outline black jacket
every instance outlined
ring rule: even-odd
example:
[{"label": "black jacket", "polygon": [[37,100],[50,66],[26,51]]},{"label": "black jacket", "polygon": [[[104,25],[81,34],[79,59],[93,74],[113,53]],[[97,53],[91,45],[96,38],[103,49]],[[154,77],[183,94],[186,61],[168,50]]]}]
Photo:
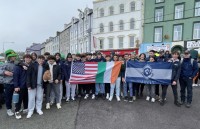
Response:
[{"label": "black jacket", "polygon": [[[33,89],[37,87],[37,83],[38,71],[39,64],[37,63],[32,63],[29,67],[27,71],[27,84],[26,82],[27,88],[31,87],[29,88]],[[45,69],[44,64],[43,67],[43,69],[42,78],[43,76]],[[42,80],[42,88],[44,83],[43,80],[43,78]]]},{"label": "black jacket", "polygon": [[[60,81],[62,79],[61,76],[61,70],[60,66],[56,64],[57,65],[53,65],[53,79],[54,83],[56,79],[57,80]],[[49,64],[46,64],[45,69],[46,70],[50,70]]]},{"label": "black jacket", "polygon": [[171,61],[173,65],[172,68],[172,81],[177,81],[179,79],[181,70],[181,64],[179,60],[174,61],[170,60],[169,61],[170,63]]}]

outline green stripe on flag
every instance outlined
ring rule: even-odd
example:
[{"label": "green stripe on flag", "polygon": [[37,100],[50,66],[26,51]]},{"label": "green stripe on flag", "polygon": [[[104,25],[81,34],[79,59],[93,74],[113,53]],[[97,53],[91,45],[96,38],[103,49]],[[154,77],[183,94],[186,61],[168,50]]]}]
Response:
[{"label": "green stripe on flag", "polygon": [[106,69],[106,62],[98,62],[98,71],[96,77],[96,83],[103,83],[104,81],[104,73]]}]

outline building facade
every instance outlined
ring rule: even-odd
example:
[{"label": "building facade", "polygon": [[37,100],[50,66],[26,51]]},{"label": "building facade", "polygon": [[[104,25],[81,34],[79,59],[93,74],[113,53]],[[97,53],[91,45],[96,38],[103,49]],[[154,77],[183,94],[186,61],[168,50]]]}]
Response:
[{"label": "building facade", "polygon": [[161,43],[165,46],[165,43],[172,43],[172,50],[179,50],[182,52],[185,46],[187,46],[187,42],[194,42],[194,44],[198,42],[200,38],[200,0],[145,0],[144,29],[144,43],[156,43]]},{"label": "building facade", "polygon": [[50,38],[46,40],[45,45],[45,52],[50,52],[48,53],[53,54],[53,39],[55,38],[52,37],[48,37]]},{"label": "building facade", "polygon": [[60,32],[60,37],[59,35],[60,41],[60,46],[59,44],[60,48],[60,53],[66,56],[70,51],[70,33],[71,23],[67,24],[65,24],[64,30]]},{"label": "building facade", "polygon": [[93,16],[93,10],[89,8],[85,8],[84,11],[81,11],[79,8],[79,18],[77,18],[73,17],[71,21],[70,36],[70,52],[73,53],[80,53],[91,52],[92,50],[92,32]]},{"label": "building facade", "polygon": [[34,52],[38,55],[41,55],[41,49],[42,45],[39,43],[33,43],[30,47],[26,48],[26,54],[30,54]]},{"label": "building facade", "polygon": [[53,55],[60,52],[60,40],[59,35],[60,37],[60,32],[57,32],[57,35],[54,37],[53,38],[52,51],[52,53]]},{"label": "building facade", "polygon": [[93,8],[94,6],[93,13],[93,31],[94,41],[93,43],[95,47],[94,51],[99,50],[119,50],[120,54],[120,50],[127,49],[133,49],[139,46],[139,45],[142,41],[143,35],[143,12],[144,14],[143,5],[143,0],[97,0],[93,2]]}]

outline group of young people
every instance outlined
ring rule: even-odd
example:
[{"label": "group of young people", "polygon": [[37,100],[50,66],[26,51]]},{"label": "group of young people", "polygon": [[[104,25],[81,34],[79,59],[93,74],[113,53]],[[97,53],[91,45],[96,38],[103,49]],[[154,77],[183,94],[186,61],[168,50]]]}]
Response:
[{"label": "group of young people", "polygon": [[[7,113],[9,117],[15,115],[16,119],[22,119],[21,112],[27,113],[27,118],[31,118],[35,110],[39,115],[43,115],[42,106],[44,102],[45,102],[46,109],[50,109],[55,102],[57,108],[60,110],[63,98],[66,102],[75,101],[78,97],[86,100],[90,98],[95,99],[101,98],[110,101],[116,96],[117,101],[121,101],[121,96],[125,102],[132,102],[144,96],[144,89],[146,89],[146,100],[154,103],[157,99],[162,107],[165,104],[166,100],[168,85],[160,85],[132,83],[126,82],[125,77],[126,64],[128,61],[139,62],[170,62],[173,64],[171,85],[174,97],[174,104],[179,107],[184,104],[187,108],[191,107],[193,93],[192,90],[193,79],[198,75],[199,71],[197,59],[192,59],[190,55],[190,51],[186,50],[184,53],[183,58],[180,57],[180,53],[176,51],[166,54],[163,49],[159,51],[159,56],[156,56],[154,50],[149,51],[148,57],[143,53],[138,55],[134,52],[130,54],[126,54],[121,57],[117,55],[103,55],[99,52],[94,54],[90,53],[82,54],[68,54],[66,59],[62,59],[60,53],[56,53],[54,56],[47,52],[43,55],[38,55],[35,53],[25,55],[22,61],[18,62],[16,60],[17,54],[12,50],[7,50],[5,53],[7,59],[6,63],[0,66],[0,76],[3,76],[3,83]],[[73,62],[109,62],[112,61],[122,61],[121,70],[115,83],[111,84],[107,83],[79,84],[70,84],[69,81]],[[14,93],[19,93],[19,101],[15,105],[15,113],[12,109],[12,97]],[[179,98],[177,89],[178,85],[178,81],[180,84],[180,101]],[[158,93],[162,87],[162,94]],[[45,101],[42,101],[44,97]]]}]

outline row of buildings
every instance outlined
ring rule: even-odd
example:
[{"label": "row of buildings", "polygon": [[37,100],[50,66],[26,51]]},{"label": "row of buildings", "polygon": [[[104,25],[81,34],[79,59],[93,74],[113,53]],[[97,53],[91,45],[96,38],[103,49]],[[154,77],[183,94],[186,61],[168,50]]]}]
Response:
[{"label": "row of buildings", "polygon": [[[83,10],[79,10],[79,16],[72,18],[70,23],[65,24],[63,30],[58,32],[55,37],[49,37],[45,42],[41,44],[40,54],[47,52],[54,54],[58,52],[64,55],[68,53],[80,53],[100,51],[105,54],[109,54],[110,52],[114,52],[118,54],[122,54],[135,51],[146,52],[151,49],[159,50],[160,49],[170,50],[170,49],[182,51],[187,48],[193,48],[200,47],[200,0],[95,0],[93,3],[93,9],[87,8]],[[32,50],[29,46],[28,50]]]}]

